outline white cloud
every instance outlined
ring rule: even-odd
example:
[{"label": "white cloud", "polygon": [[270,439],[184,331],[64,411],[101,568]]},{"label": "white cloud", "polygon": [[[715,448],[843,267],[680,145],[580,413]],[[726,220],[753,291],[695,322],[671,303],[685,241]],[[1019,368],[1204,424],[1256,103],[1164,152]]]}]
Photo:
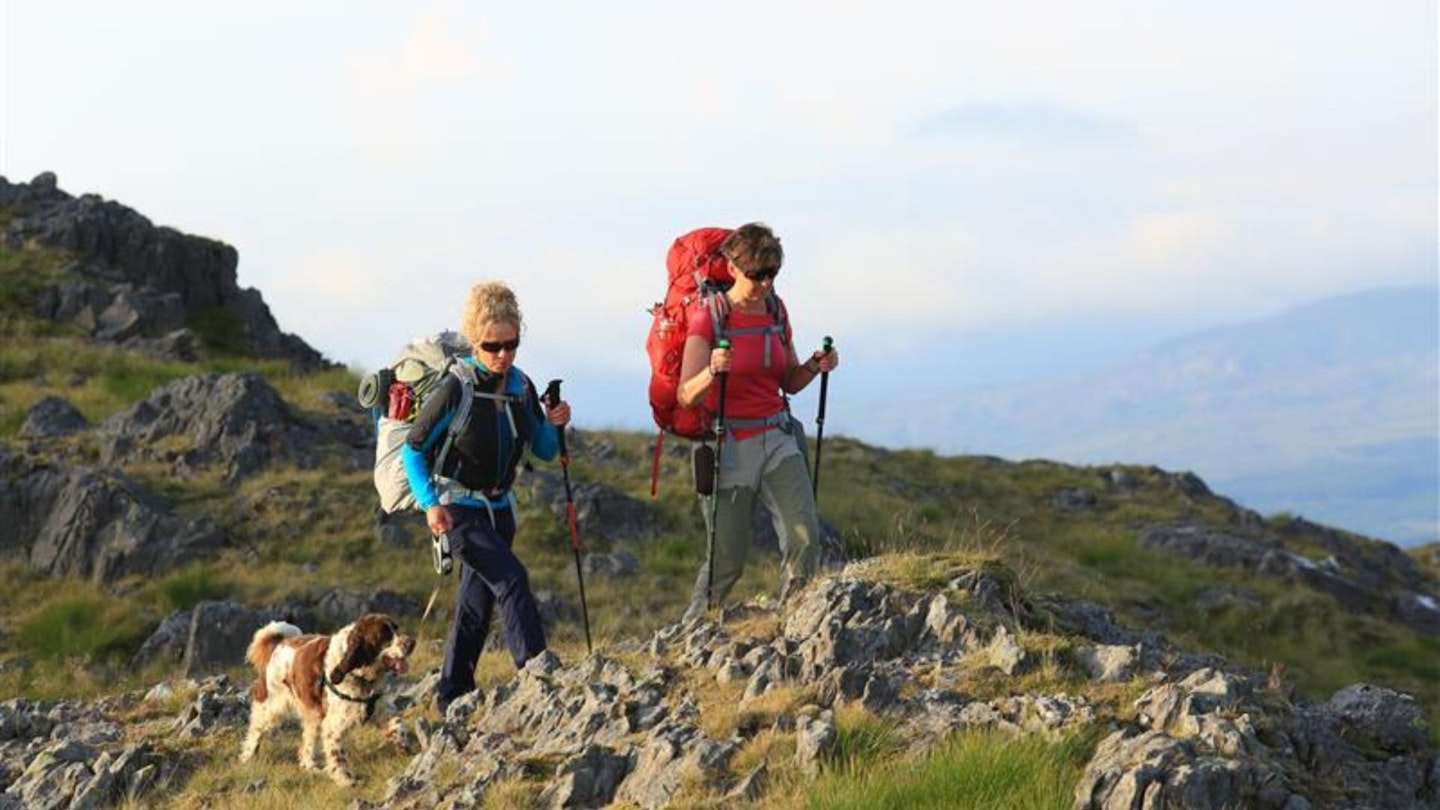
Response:
[{"label": "white cloud", "polygon": [[[472,17],[458,0],[436,0],[410,20],[403,36],[355,53],[348,59],[351,135],[362,153],[389,166],[411,169],[439,158],[445,120],[456,112],[442,106],[462,98],[467,103],[480,103],[483,95],[510,80],[512,69],[493,43],[487,26]],[[467,91],[437,98],[438,93],[448,88],[462,88]]]}]

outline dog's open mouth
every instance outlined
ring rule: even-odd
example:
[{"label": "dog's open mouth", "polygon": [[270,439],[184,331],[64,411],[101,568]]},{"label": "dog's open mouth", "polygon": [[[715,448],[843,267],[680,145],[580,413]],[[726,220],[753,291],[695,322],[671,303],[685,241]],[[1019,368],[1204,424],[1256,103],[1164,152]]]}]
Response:
[{"label": "dog's open mouth", "polygon": [[399,675],[403,675],[407,673],[409,668],[408,660],[403,658],[397,658],[387,657],[382,660],[384,666],[389,670]]}]

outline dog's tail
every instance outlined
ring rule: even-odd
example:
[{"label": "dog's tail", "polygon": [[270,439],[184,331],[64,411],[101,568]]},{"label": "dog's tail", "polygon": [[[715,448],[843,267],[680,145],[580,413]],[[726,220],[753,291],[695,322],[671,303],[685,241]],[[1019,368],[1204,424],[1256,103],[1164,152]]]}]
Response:
[{"label": "dog's tail", "polygon": [[301,630],[293,624],[279,621],[273,621],[256,631],[246,651],[246,660],[256,669],[257,677],[252,689],[253,697],[257,702],[263,702],[267,696],[266,679],[265,674],[271,657],[276,647],[284,639],[301,635]]}]

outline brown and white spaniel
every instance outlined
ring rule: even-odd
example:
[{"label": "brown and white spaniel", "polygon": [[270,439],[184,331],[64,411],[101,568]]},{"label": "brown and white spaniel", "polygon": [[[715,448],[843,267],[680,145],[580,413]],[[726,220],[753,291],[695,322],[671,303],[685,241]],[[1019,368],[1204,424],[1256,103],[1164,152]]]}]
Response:
[{"label": "brown and white spaniel", "polygon": [[348,770],[342,746],[343,736],[373,715],[383,682],[390,673],[404,674],[408,669],[408,658],[416,644],[413,638],[400,633],[397,623],[388,615],[371,613],[363,616],[331,635],[304,634],[293,624],[275,621],[256,631],[245,656],[258,672],[253,686],[249,726],[239,757],[242,763],[252,760],[263,734],[291,714],[299,715],[303,729],[298,764],[308,770],[317,770],[317,741],[324,758],[324,771],[342,786],[356,784]]}]

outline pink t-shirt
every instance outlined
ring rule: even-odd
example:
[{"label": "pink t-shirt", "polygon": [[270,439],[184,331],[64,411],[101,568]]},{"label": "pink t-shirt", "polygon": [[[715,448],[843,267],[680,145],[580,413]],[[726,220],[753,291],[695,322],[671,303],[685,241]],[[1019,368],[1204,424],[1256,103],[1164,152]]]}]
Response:
[{"label": "pink t-shirt", "polygon": [[[735,333],[741,329],[774,326],[777,318],[768,312],[757,314],[730,311],[726,317],[726,334],[732,345],[732,362],[726,389],[726,420],[768,418],[783,410],[784,404],[780,388],[788,362],[786,347],[792,339],[788,315],[784,319],[784,333],[778,330]],[[701,337],[714,347],[715,340],[711,314],[706,302],[702,298],[688,311],[688,334]],[[718,407],[719,385],[712,385],[704,400],[705,407],[713,413]],[[733,428],[731,434],[737,439],[764,432],[765,427]],[[769,367],[765,366],[765,342],[770,341]],[[783,303],[777,296],[775,300],[781,312],[785,312]]]}]

